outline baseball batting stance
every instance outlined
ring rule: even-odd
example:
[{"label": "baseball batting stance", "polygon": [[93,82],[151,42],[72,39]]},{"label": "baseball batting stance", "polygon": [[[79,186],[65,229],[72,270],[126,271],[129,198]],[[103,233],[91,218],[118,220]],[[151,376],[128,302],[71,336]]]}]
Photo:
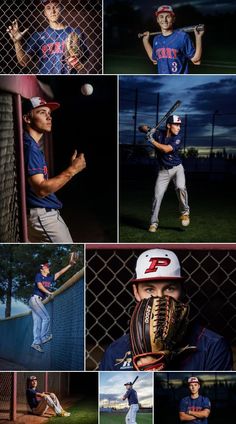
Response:
[{"label": "baseball batting stance", "polygon": [[181,159],[179,155],[179,151],[181,148],[181,138],[179,134],[181,126],[181,120],[179,116],[175,115],[171,115],[166,121],[166,130],[161,130],[151,129],[146,124],[139,127],[139,131],[146,133],[147,141],[157,150],[157,158],[159,166],[159,171],[155,186],[149,232],[155,232],[158,230],[159,218],[159,213],[163,197],[171,180],[173,181],[178,199],[179,203],[180,219],[182,225],[186,227],[190,224],[190,209],[188,203],[188,195],[186,187],[185,174]]},{"label": "baseball batting stance", "polygon": [[52,340],[52,335],[50,331],[50,317],[43,303],[43,301],[49,296],[53,298],[53,289],[55,281],[62,275],[70,269],[73,265],[77,263],[78,259],[78,255],[76,252],[72,252],[69,257],[69,264],[53,275],[50,274],[50,263],[45,263],[40,265],[40,271],[36,274],[34,288],[33,293],[29,301],[29,306],[32,311],[33,325],[33,342],[31,346],[32,348],[41,353],[45,352],[44,351],[41,345],[46,343]]},{"label": "baseball batting stance", "polygon": [[174,30],[173,27],[175,20],[175,15],[171,6],[166,5],[162,5],[155,12],[157,22],[161,30],[161,34],[154,37],[153,44],[152,46],[149,41],[150,33],[147,31],[143,33],[143,45],[148,56],[154,65],[157,65],[158,73],[161,74],[188,74],[188,61],[190,60],[195,65],[200,65],[202,53],[202,37],[204,33],[204,29],[198,30],[196,26],[194,30],[196,46],[195,49],[189,35],[184,31],[178,30]]},{"label": "baseball batting stance", "polygon": [[141,371],[158,370],[186,370],[190,371],[197,370],[232,370],[232,352],[223,337],[204,327],[196,321],[189,322],[188,318],[190,306],[182,301],[183,285],[185,278],[181,276],[180,262],[174,252],[164,249],[151,249],[144,252],[138,257],[136,267],[136,276],[131,281],[136,304],[130,322],[129,333],[124,335],[110,345],[105,352],[100,365],[100,370],[137,370]]},{"label": "baseball batting stance", "polygon": [[200,388],[200,380],[196,377],[190,377],[188,380],[188,384],[190,395],[182,399],[180,403],[179,410],[179,415],[180,421],[190,421],[194,424],[208,424],[208,418],[210,414],[211,410],[211,403],[209,399],[199,394]]},{"label": "baseball batting stance", "polygon": [[77,151],[72,155],[70,166],[57,176],[50,178],[48,176],[47,166],[44,155],[40,147],[41,140],[44,134],[51,132],[52,126],[52,121],[51,112],[60,107],[59,103],[50,103],[39,97],[32,97],[34,98],[24,100],[22,105],[23,111],[24,141],[26,188],[27,217],[28,227],[28,237],[30,242],[52,242],[56,243],[73,242],[68,228],[61,216],[59,211],[62,207],[62,203],[56,197],[55,193],[72,179],[75,175],[83,170],[86,166],[84,154],[77,155]]},{"label": "baseball batting stance", "polygon": [[44,16],[48,23],[48,27],[42,31],[33,33],[24,44],[22,39],[29,28],[20,31],[17,20],[14,20],[7,30],[14,44],[16,55],[19,65],[24,67],[31,63],[34,57],[38,58],[39,74],[61,74],[76,73],[80,71],[89,56],[89,51],[85,41],[85,37],[78,27],[75,29],[62,23],[61,13],[62,7],[60,0],[41,0]]},{"label": "baseball batting stance", "polygon": [[121,398],[124,400],[128,399],[129,409],[129,410],[125,418],[125,423],[128,424],[137,424],[136,421],[136,415],[139,409],[139,406],[137,394],[136,390],[133,389],[133,384],[132,382],[128,382],[123,385],[125,386],[127,391],[126,391],[125,395]]},{"label": "baseball batting stance", "polygon": [[46,392],[40,392],[38,388],[37,389],[38,384],[36,376],[31,376],[27,378],[27,383],[26,396],[28,404],[31,410],[34,415],[42,416],[47,411],[49,407],[52,408],[55,413],[57,417],[69,417],[71,414],[63,409],[57,397],[54,393]]}]

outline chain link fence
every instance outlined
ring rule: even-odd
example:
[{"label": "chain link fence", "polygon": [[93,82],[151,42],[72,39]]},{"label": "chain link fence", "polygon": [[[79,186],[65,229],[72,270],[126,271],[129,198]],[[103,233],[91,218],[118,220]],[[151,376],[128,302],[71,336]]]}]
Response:
[{"label": "chain link fence", "polygon": [[1,206],[0,211],[0,242],[10,242],[14,241],[18,243],[20,236],[19,209],[17,180],[16,157],[16,149],[14,129],[14,118],[13,95],[9,93],[0,93],[0,202]]},{"label": "chain link fence", "polygon": [[[86,295],[87,313],[86,317],[87,339],[87,370],[97,369],[103,353],[109,344],[128,331],[130,317],[135,304],[132,293],[132,285],[127,283],[134,275],[136,259],[144,250],[158,246],[137,246],[118,245],[115,247],[87,248],[86,282],[87,286]],[[186,279],[184,300],[190,301],[191,307],[190,320],[198,319],[211,330],[221,334],[230,341],[232,347],[236,347],[236,250],[229,248],[219,249],[205,245],[175,245],[172,249],[177,255],[182,265],[182,272]],[[165,249],[165,244],[160,246]]]},{"label": "chain link fence", "polygon": [[[59,30],[57,34],[53,35],[48,25],[49,21],[45,14],[44,6],[42,1],[29,0],[20,2],[15,0],[11,2],[3,0],[0,7],[0,28],[1,58],[0,73],[5,74],[11,74],[28,73],[32,74],[43,73],[49,74],[64,73],[75,73],[67,69],[65,64],[59,69],[56,64],[58,57],[60,61],[65,62],[65,41],[67,34],[61,34],[62,30]],[[80,37],[80,45],[82,54],[81,59],[82,67],[78,72],[84,74],[88,73],[93,74],[102,73],[102,0],[70,0],[68,1],[62,0],[54,3],[60,3],[59,22],[63,24],[65,28],[72,28],[73,32],[79,30],[81,34]],[[23,50],[30,55],[29,61],[26,66],[19,65],[16,54],[13,42],[6,30],[16,19],[17,21],[19,30],[23,35],[21,42]],[[48,65],[44,63],[47,59]]]},{"label": "chain link fence", "polygon": [[10,419],[10,405],[11,401],[12,383],[12,373],[2,372],[0,372],[0,421],[6,419]]}]

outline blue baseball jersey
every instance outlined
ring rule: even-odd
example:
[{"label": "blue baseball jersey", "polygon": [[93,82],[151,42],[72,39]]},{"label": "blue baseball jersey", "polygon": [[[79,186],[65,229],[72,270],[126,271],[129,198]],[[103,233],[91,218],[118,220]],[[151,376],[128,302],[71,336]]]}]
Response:
[{"label": "blue baseball jersey", "polygon": [[25,48],[26,53],[30,55],[36,55],[39,59],[39,74],[66,74],[70,73],[70,69],[66,63],[65,54],[66,47],[65,46],[65,42],[67,37],[70,33],[75,32],[80,38],[80,49],[82,53],[82,57],[81,60],[82,62],[89,57],[89,51],[85,41],[84,36],[79,29],[74,29],[69,26],[65,28],[57,30],[48,27],[44,30],[39,32],[35,32],[27,41]]},{"label": "blue baseball jersey", "polygon": [[43,174],[44,179],[48,180],[48,173],[47,166],[44,155],[40,148],[39,144],[35,142],[35,141],[29,134],[25,132],[24,135],[24,145],[25,163],[26,185],[26,196],[27,208],[46,208],[59,209],[62,207],[62,203],[58,199],[54,193],[52,193],[42,198],[36,195],[28,181],[28,177],[38,174]]},{"label": "blue baseball jersey", "polygon": [[187,33],[182,31],[176,30],[171,35],[165,36],[161,34],[154,37],[153,43],[152,58],[153,60],[157,61],[158,74],[188,74],[188,61],[193,57],[195,53],[195,49],[193,45],[192,41],[190,37]]},{"label": "blue baseball jersey", "polygon": [[54,275],[50,275],[44,276],[40,273],[37,273],[35,277],[35,282],[33,294],[36,295],[41,296],[44,300],[47,296],[47,294],[40,290],[38,286],[38,283],[40,283],[48,290],[50,290],[51,286],[53,286],[54,280],[55,280],[55,276]]},{"label": "blue baseball jersey", "polygon": [[37,400],[37,393],[41,393],[36,389],[32,388],[28,388],[26,391],[26,395],[27,401],[31,409],[32,409],[37,407],[39,403],[39,400]]},{"label": "blue baseball jersey", "polygon": [[[179,412],[183,412],[187,413],[189,411],[195,411],[199,412],[205,409],[211,409],[211,404],[210,400],[206,397],[199,395],[197,399],[192,399],[190,395],[186,397],[181,400],[179,408]],[[191,423],[196,424],[200,423],[203,424],[207,424],[209,419],[205,418],[196,418],[193,420],[191,420]]]},{"label": "blue baseball jersey", "polygon": [[[197,371],[203,371],[201,370],[211,371],[232,370],[232,353],[228,344],[224,338],[216,333],[205,328],[195,323],[189,330],[182,345],[196,346],[197,350],[181,354],[173,361],[168,365],[168,370]],[[110,345],[105,352],[100,365],[100,370],[106,370],[123,371],[133,370],[132,355],[129,333],[121,337]]]},{"label": "blue baseball jersey", "polygon": [[127,390],[124,396],[124,398],[128,400],[128,404],[130,405],[134,404],[138,404],[138,400],[137,393],[133,388],[131,388]]},{"label": "blue baseball jersey", "polygon": [[160,167],[173,168],[171,167],[177,166],[182,163],[181,159],[179,156],[179,151],[182,147],[182,143],[180,135],[170,137],[166,137],[166,131],[160,130],[158,132],[154,134],[154,139],[160,143],[165,145],[169,145],[174,149],[169,153],[161,152],[158,148],[157,151],[157,157]]}]

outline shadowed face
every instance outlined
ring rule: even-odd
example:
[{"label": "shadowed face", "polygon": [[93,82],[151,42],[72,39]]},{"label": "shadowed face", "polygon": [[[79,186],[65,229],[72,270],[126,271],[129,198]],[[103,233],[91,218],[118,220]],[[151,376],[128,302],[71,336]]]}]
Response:
[{"label": "shadowed face", "polygon": [[33,379],[35,380],[31,380],[31,386],[32,388],[36,388],[38,383],[37,380],[38,379]]},{"label": "shadowed face", "polygon": [[181,295],[181,284],[177,282],[169,281],[157,281],[153,281],[141,282],[133,285],[133,292],[136,300],[139,301],[148,298],[152,296],[154,297],[159,296],[157,297],[168,296],[172,297],[176,300],[180,300],[179,299]]},{"label": "shadowed face", "polygon": [[44,10],[44,14],[48,21],[51,22],[57,22],[59,19],[61,15],[61,7],[59,3],[58,2],[54,2],[52,1],[45,5]]},{"label": "shadowed face", "polygon": [[200,384],[198,383],[190,383],[189,385],[189,389],[191,393],[191,395],[195,395],[198,394],[200,388]]},{"label": "shadowed face", "polygon": [[51,109],[46,106],[41,106],[32,110],[29,114],[24,116],[24,121],[32,128],[38,132],[43,134],[45,132],[50,132],[52,128],[52,124]]},{"label": "shadowed face", "polygon": [[177,124],[167,124],[167,128],[170,130],[171,134],[176,135],[178,135],[180,131],[181,127],[181,124],[179,123],[175,123]]}]

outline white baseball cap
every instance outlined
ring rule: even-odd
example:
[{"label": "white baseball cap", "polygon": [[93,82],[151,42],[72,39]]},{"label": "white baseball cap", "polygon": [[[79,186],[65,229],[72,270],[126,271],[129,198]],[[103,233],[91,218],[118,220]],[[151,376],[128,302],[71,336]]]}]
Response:
[{"label": "white baseball cap", "polygon": [[172,7],[168,5],[163,5],[161,6],[155,11],[155,15],[158,16],[158,14],[163,13],[172,13],[170,14],[175,15]]},{"label": "white baseball cap", "polygon": [[182,122],[180,117],[176,115],[173,115],[169,116],[169,117],[166,122],[166,124],[181,124],[181,122]]},{"label": "white baseball cap", "polygon": [[181,276],[181,270],[179,261],[175,253],[171,251],[163,249],[151,249],[144,252],[138,257],[136,265],[136,278],[130,281],[135,282],[141,282],[157,280],[163,280],[168,281],[170,280],[183,281],[186,279]]},{"label": "white baseball cap", "polygon": [[27,114],[28,113],[32,110],[37,108],[41,106],[45,106],[49,108],[52,112],[60,107],[60,104],[56,102],[48,102],[42,98],[40,97],[33,97],[29,99],[24,99],[22,105],[23,114]]},{"label": "white baseball cap", "polygon": [[196,377],[190,377],[188,380],[188,384],[192,383],[196,383],[200,384],[199,379]]}]

